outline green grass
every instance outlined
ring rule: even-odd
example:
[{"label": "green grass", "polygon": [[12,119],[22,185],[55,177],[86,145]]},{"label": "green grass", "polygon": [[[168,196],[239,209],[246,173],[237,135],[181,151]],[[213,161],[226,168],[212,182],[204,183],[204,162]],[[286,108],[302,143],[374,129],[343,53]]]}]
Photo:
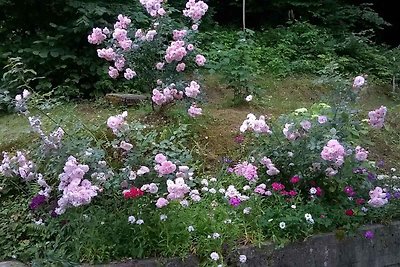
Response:
[{"label": "green grass", "polygon": [[[108,117],[112,115],[116,115],[128,109],[130,119],[139,118],[148,114],[152,107],[146,106],[133,107],[129,108],[112,106],[101,102],[79,102],[77,103],[65,103],[48,110],[43,111],[33,110],[29,116],[38,116],[41,118],[45,131],[50,131],[59,126],[63,128],[66,132],[74,127],[77,122],[80,122],[84,124],[105,125]],[[33,133],[31,133],[28,118],[20,114],[17,113],[0,116],[0,151],[19,149],[19,148],[24,147],[35,141],[37,136]]]}]

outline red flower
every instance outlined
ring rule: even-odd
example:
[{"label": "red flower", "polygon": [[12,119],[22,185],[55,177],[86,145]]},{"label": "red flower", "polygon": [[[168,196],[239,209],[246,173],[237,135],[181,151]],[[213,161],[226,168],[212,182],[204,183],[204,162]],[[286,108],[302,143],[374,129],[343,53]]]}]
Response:
[{"label": "red flower", "polygon": [[362,198],[358,198],[357,200],[356,198],[356,204],[359,205],[363,205],[365,202],[366,201]]},{"label": "red flower", "polygon": [[281,195],[286,196],[289,194],[286,190],[282,190],[280,193]]},{"label": "red flower", "polygon": [[244,141],[244,136],[242,135],[237,135],[235,138],[235,142],[239,144],[243,143]]},{"label": "red flower", "polygon": [[317,187],[316,190],[316,194],[317,196],[321,196],[323,192],[321,188],[319,187]]},{"label": "red flower", "polygon": [[295,175],[296,176],[293,176],[290,180],[291,183],[294,184],[298,183],[300,180],[299,176]]},{"label": "red flower", "polygon": [[273,182],[275,183],[272,183],[272,186],[273,190],[278,191],[284,190],[285,188],[286,187],[282,184],[277,182]]},{"label": "red flower", "polygon": [[138,188],[137,187],[133,187],[128,191],[124,191],[124,198],[127,199],[136,198],[142,196],[143,196],[144,192]]},{"label": "red flower", "polygon": [[354,214],[353,210],[351,209],[349,209],[345,211],[345,214],[348,216],[353,216]]},{"label": "red flower", "polygon": [[297,192],[295,190],[291,190],[290,192],[289,190],[289,195],[293,197],[297,195]]}]

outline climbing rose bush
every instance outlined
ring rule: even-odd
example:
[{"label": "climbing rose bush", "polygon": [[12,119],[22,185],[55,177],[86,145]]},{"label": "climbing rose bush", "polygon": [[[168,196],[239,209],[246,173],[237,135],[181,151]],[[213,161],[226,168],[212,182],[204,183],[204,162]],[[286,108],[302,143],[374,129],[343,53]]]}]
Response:
[{"label": "climbing rose bush", "polygon": [[142,83],[136,83],[142,87],[138,90],[151,94],[151,98],[155,105],[164,106],[170,103],[188,98],[188,115],[194,117],[201,115],[201,109],[190,103],[200,95],[200,86],[197,80],[187,81],[187,77],[198,76],[196,71],[198,67],[204,66],[207,60],[201,53],[195,38],[202,19],[208,9],[208,5],[202,1],[190,0],[185,4],[185,9],[180,12],[191,25],[178,29],[172,27],[176,24],[171,17],[173,11],[168,9],[165,1],[150,1],[140,0],[141,4],[150,16],[151,23],[147,29],[136,28],[129,17],[120,14],[117,21],[114,25],[114,29],[96,27],[88,37],[88,42],[98,46],[103,45],[107,47],[96,49],[99,57],[111,63],[108,69],[108,74],[112,79],[123,78],[127,80],[141,79]]}]

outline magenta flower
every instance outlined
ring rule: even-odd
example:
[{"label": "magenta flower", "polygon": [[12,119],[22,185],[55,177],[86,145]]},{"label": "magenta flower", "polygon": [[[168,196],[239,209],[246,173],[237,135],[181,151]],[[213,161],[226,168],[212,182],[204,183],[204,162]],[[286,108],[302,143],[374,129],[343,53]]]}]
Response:
[{"label": "magenta flower", "polygon": [[239,206],[241,202],[240,198],[236,196],[235,197],[231,197],[229,201],[229,204],[235,207]]},{"label": "magenta flower", "polygon": [[277,182],[273,182],[275,183],[272,183],[272,186],[273,190],[278,191],[284,190],[285,188],[286,187],[282,184]]},{"label": "magenta flower", "polygon": [[364,233],[364,237],[367,239],[373,239],[374,237],[374,232],[370,230],[369,230]]},{"label": "magenta flower", "polygon": [[293,176],[290,180],[291,183],[294,184],[298,183],[300,180],[299,176],[295,175],[296,176]]}]

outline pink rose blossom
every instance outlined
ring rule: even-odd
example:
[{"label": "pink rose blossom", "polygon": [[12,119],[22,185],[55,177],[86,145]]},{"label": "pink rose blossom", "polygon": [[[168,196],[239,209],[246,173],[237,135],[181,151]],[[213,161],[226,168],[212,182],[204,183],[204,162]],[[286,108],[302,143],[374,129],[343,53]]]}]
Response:
[{"label": "pink rose blossom", "polygon": [[318,123],[323,124],[327,122],[328,120],[326,116],[318,116]]},{"label": "pink rose blossom", "polygon": [[371,111],[368,113],[369,119],[369,123],[371,126],[371,127],[379,129],[383,127],[384,125],[385,117],[387,112],[387,108],[385,106],[381,106],[380,108],[373,111]]},{"label": "pink rose blossom", "polygon": [[361,161],[366,161],[368,156],[368,151],[363,148],[359,146],[358,145],[355,149],[355,156],[356,160]]},{"label": "pink rose blossom", "polygon": [[359,88],[363,86],[365,82],[365,78],[362,76],[358,76],[356,77],[355,78],[353,84],[353,88]]},{"label": "pink rose blossom", "polygon": [[335,162],[335,163],[338,167],[342,165],[344,160],[345,152],[344,148],[337,140],[333,139],[332,139],[325,145],[321,153],[321,156],[323,160],[330,161]]},{"label": "pink rose blossom", "polygon": [[116,54],[112,48],[104,48],[102,49],[97,49],[97,51],[98,57],[106,59],[108,61],[113,61],[115,59],[116,55]]},{"label": "pink rose blossom", "polygon": [[204,66],[205,62],[206,62],[206,58],[202,55],[198,54],[200,55],[196,55],[195,61],[198,66]]},{"label": "pink rose blossom", "polygon": [[133,145],[124,141],[121,141],[120,146],[120,148],[126,151],[130,151],[133,147]]},{"label": "pink rose blossom", "polygon": [[202,109],[198,107],[197,107],[195,103],[192,103],[192,104],[188,110],[188,112],[189,116],[194,118],[195,117],[202,115]]},{"label": "pink rose blossom", "polygon": [[108,73],[111,78],[116,79],[119,75],[119,73],[117,69],[111,66],[109,66],[109,70]]},{"label": "pink rose blossom", "polygon": [[196,98],[197,96],[200,92],[200,85],[195,81],[191,81],[190,85],[189,86],[185,88],[185,94],[187,97]]},{"label": "pink rose blossom", "polygon": [[114,116],[109,117],[107,121],[107,126],[112,129],[115,134],[125,125],[126,125],[125,118],[126,118],[128,113],[126,111],[121,114]]},{"label": "pink rose blossom", "polygon": [[186,64],[182,62],[183,63],[179,63],[176,67],[176,71],[179,72],[183,72],[185,70]]},{"label": "pink rose blossom", "polygon": [[156,65],[156,69],[158,70],[162,70],[164,66],[164,63],[160,62],[159,61]]},{"label": "pink rose blossom", "polygon": [[311,128],[312,127],[311,122],[310,122],[307,120],[303,121],[300,123],[300,124],[302,128],[306,131],[309,131]]},{"label": "pink rose blossom", "polygon": [[88,41],[90,44],[94,44],[98,45],[102,43],[106,38],[106,36],[103,32],[102,29],[98,28],[93,28],[92,32],[88,37]]},{"label": "pink rose blossom", "polygon": [[167,161],[167,157],[164,155],[160,153],[156,155],[155,158],[156,163],[160,164],[166,161]]},{"label": "pink rose blossom", "polygon": [[369,194],[371,199],[368,202],[368,204],[375,208],[383,206],[388,203],[387,196],[387,194],[382,191],[384,190],[380,187],[376,187],[375,189],[370,191]]},{"label": "pink rose blossom", "polygon": [[196,0],[188,0],[188,1],[186,4],[186,8],[187,9],[183,10],[183,15],[190,18],[195,22],[199,21],[205,14],[206,13],[208,9],[208,5],[202,1],[201,0],[196,2]]},{"label": "pink rose blossom", "polygon": [[257,168],[257,167],[247,162],[243,162],[238,164],[237,164],[234,169],[234,171],[236,175],[245,177],[247,180],[251,181],[255,181],[258,179]]},{"label": "pink rose blossom", "polygon": [[156,203],[156,207],[158,208],[162,208],[168,205],[169,203],[169,201],[167,199],[163,198],[159,198]]},{"label": "pink rose blossom", "polygon": [[189,51],[193,51],[194,49],[194,45],[192,44],[188,44],[187,47],[188,52]]},{"label": "pink rose blossom", "polygon": [[128,67],[125,71],[124,75],[125,79],[130,80],[134,77],[136,76],[136,72],[129,68]]}]

